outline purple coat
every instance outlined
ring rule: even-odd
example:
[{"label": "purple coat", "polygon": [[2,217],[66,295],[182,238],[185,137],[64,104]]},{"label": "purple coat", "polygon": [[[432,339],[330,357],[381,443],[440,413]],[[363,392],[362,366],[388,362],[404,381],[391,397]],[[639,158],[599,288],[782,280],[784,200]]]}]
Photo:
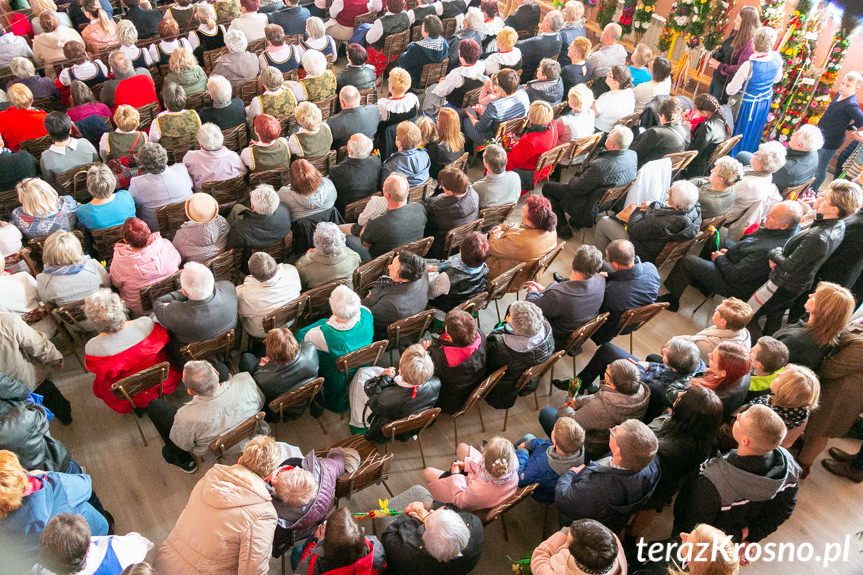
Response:
[{"label": "purple coat", "polygon": [[[316,497],[297,520],[297,509],[280,501],[277,497],[273,497],[273,503],[279,516],[279,526],[294,533],[294,539],[298,541],[311,535],[318,524],[326,518],[334,500],[337,478],[345,472],[344,457],[340,450],[332,450],[323,458],[316,457],[314,451],[310,451],[303,460],[301,467],[311,472],[317,481],[319,486]],[[285,520],[286,516],[294,519],[292,523]]]},{"label": "purple coat", "polygon": [[754,54],[754,47],[752,39],[742,48],[733,50],[729,62],[720,64],[717,70],[721,74],[726,78],[726,82],[730,81],[744,62],[748,61],[750,57]]}]

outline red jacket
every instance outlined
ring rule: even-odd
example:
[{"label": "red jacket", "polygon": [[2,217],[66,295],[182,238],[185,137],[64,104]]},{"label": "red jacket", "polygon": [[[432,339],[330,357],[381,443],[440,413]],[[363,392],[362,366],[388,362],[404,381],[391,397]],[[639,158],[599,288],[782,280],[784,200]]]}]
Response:
[{"label": "red jacket", "polygon": [[[557,140],[557,129],[553,121],[547,129],[541,132],[535,131],[527,132],[523,134],[508,155],[507,170],[511,171],[515,169],[534,170],[541,154],[555,147]],[[541,174],[534,174],[534,183],[547,176],[552,166],[548,166]],[[528,125],[528,130],[532,127]]]},{"label": "red jacket", "polygon": [[22,110],[14,107],[10,107],[0,113],[0,135],[3,139],[6,147],[13,151],[19,151],[21,141],[38,138],[47,135],[44,125],[44,119],[47,115],[46,111],[30,108]]},{"label": "red jacket", "polygon": [[116,111],[117,107],[121,105],[129,105],[136,108],[143,106],[152,102],[158,102],[157,96],[153,80],[147,76],[142,74],[136,74],[135,76],[126,79],[119,82],[116,88],[114,106],[112,109],[112,113]]},{"label": "red jacket", "polygon": [[368,12],[367,2],[364,0],[345,0],[344,3],[343,8],[335,18],[336,21],[341,25],[348,28],[353,28],[354,17]]}]

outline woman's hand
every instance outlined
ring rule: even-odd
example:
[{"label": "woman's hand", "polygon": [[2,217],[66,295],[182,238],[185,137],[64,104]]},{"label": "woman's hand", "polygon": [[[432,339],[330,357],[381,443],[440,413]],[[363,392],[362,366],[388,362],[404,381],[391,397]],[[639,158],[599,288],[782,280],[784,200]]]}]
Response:
[{"label": "woman's hand", "polygon": [[451,467],[451,473],[454,474],[459,474],[461,469],[465,466],[464,465],[463,461],[454,461]]},{"label": "woman's hand", "polygon": [[438,266],[428,265],[427,267],[426,265],[426,270],[429,272],[437,272],[438,270]]},{"label": "woman's hand", "polygon": [[718,69],[721,63],[717,60],[711,57],[708,61],[708,67],[712,69]]},{"label": "woman's hand", "polygon": [[393,367],[388,367],[383,371],[381,375],[386,375],[391,377],[395,377],[396,375],[396,369]]},{"label": "woman's hand", "polygon": [[265,356],[261,358],[258,364],[259,367],[266,365],[270,360],[268,357]]}]

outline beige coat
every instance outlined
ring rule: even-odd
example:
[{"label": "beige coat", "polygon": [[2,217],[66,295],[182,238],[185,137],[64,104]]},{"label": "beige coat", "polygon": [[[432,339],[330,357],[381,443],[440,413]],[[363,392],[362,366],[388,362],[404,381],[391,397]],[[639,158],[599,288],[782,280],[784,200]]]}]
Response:
[{"label": "beige coat", "polygon": [[277,516],[264,481],[251,471],[240,465],[227,466],[216,464],[196,485],[174,528],[160,548],[155,567],[160,575],[237,575],[258,575],[267,574]]},{"label": "beige coat", "polygon": [[[533,575],[583,575],[587,573],[578,567],[568,548],[572,541],[568,527],[559,531],[540,544],[533,552],[530,565]],[[627,564],[622,545],[615,534],[618,550],[618,555],[614,566],[608,571],[606,575],[627,575]]]},{"label": "beige coat", "polygon": [[824,361],[819,371],[821,390],[819,406],[810,416],[804,434],[804,438],[823,437],[841,437],[845,435],[857,419],[863,408],[863,379],[860,374],[863,369],[863,325],[852,324],[839,334],[838,351]]},{"label": "beige coat", "polygon": [[63,356],[51,342],[42,334],[36,331],[25,323],[17,313],[0,313],[0,367],[3,373],[24,382],[30,390],[34,390],[47,376],[47,365],[62,360]]},{"label": "beige coat", "polygon": [[[65,60],[65,56],[63,52],[63,46],[67,43],[73,41],[84,43],[82,36],[76,30],[61,25],[55,32],[38,34],[34,37],[33,46],[34,61],[39,65],[48,63],[61,62]],[[48,76],[54,78],[53,67],[48,66]]]},{"label": "beige coat", "polygon": [[523,228],[509,223],[505,223],[489,232],[488,240],[490,248],[487,263],[489,270],[489,280],[524,262],[531,264],[555,248],[557,244],[557,237],[554,231],[548,232],[540,230]]}]

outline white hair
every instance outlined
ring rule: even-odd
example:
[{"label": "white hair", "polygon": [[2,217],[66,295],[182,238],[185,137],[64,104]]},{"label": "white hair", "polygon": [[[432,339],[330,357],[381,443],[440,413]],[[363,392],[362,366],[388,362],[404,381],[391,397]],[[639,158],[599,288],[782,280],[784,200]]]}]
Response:
[{"label": "white hair", "polygon": [[767,26],[762,26],[756,30],[753,36],[753,45],[755,52],[764,53],[771,51],[776,44],[777,36],[776,30]]},{"label": "white hair", "polygon": [[322,53],[315,50],[307,50],[302,58],[302,66],[306,71],[308,77],[317,77],[322,75],[327,69],[327,62],[326,58]]},{"label": "white hair", "polygon": [[776,141],[768,141],[760,145],[758,149],[753,155],[758,157],[762,165],[762,171],[769,174],[773,174],[784,166],[786,162],[786,149],[782,144]]},{"label": "white hair", "polygon": [[363,134],[356,133],[347,141],[347,148],[348,156],[352,158],[361,159],[368,158],[373,149],[373,141]]},{"label": "white hair", "polygon": [[463,519],[454,511],[443,508],[431,513],[426,520],[422,539],[430,555],[441,562],[449,561],[459,556],[467,546],[470,538],[470,532]]},{"label": "white hair", "polygon": [[361,309],[361,304],[359,296],[345,285],[341,285],[336,287],[330,295],[329,302],[332,313],[340,320],[344,322],[350,321],[359,316]]},{"label": "white hair", "polygon": [[219,150],[223,145],[224,141],[224,137],[219,127],[212,123],[208,122],[200,126],[197,135],[197,140],[203,150],[212,151]]},{"label": "white hair", "polygon": [[182,380],[183,384],[197,395],[206,396],[212,395],[219,383],[218,376],[209,362],[204,360],[194,360],[186,362],[183,369]]},{"label": "white hair", "polygon": [[278,195],[272,186],[268,184],[260,184],[250,192],[250,201],[253,211],[262,215],[272,215],[278,207],[279,203],[279,199]]},{"label": "white hair", "polygon": [[821,130],[816,126],[812,124],[804,124],[795,132],[797,136],[798,144],[802,147],[803,151],[810,152],[820,150],[824,144],[824,139]]},{"label": "white hair", "polygon": [[351,85],[345,85],[339,93],[339,99],[343,105],[357,105],[360,100],[360,95],[358,90],[355,86]]},{"label": "white hair", "polygon": [[346,245],[346,238],[344,233],[335,223],[329,222],[320,222],[316,227],[314,232],[313,239],[314,246],[320,253],[326,257],[334,257],[342,253]]},{"label": "white hair", "polygon": [[463,28],[466,30],[479,30],[482,28],[484,21],[484,17],[480,9],[475,7],[472,7],[467,10],[463,20]]},{"label": "white hair", "polygon": [[210,96],[213,101],[214,107],[218,108],[223,107],[229,104],[232,98],[232,87],[230,82],[223,76],[218,74],[214,74],[209,76],[207,83],[207,90]]},{"label": "white hair", "polygon": [[603,32],[608,35],[617,42],[621,38],[622,34],[622,27],[618,24],[613,22],[608,24],[604,27]]},{"label": "white hair", "polygon": [[684,211],[689,211],[695,205],[698,200],[699,194],[698,188],[690,182],[685,180],[674,182],[669,191],[669,198],[677,208]]},{"label": "white hair", "polygon": [[617,149],[628,149],[632,142],[634,137],[631,129],[622,125],[617,125],[608,133],[607,140],[613,141]]},{"label": "white hair", "polygon": [[191,300],[203,300],[213,294],[215,281],[213,274],[207,267],[198,262],[188,262],[184,266],[180,276],[180,284],[185,295]]},{"label": "white hair", "polygon": [[246,36],[242,31],[234,29],[236,30],[229,30],[224,36],[225,45],[231,53],[241,53],[245,52],[248,46],[248,41]]},{"label": "white hair", "polygon": [[324,36],[325,30],[324,24],[321,18],[312,16],[314,17],[309,17],[306,21],[306,31],[310,39],[316,39],[320,38]]},{"label": "white hair", "polygon": [[564,20],[563,14],[558,10],[550,10],[545,16],[544,21],[548,23],[549,29],[553,32],[558,32],[561,28],[563,26]]}]

